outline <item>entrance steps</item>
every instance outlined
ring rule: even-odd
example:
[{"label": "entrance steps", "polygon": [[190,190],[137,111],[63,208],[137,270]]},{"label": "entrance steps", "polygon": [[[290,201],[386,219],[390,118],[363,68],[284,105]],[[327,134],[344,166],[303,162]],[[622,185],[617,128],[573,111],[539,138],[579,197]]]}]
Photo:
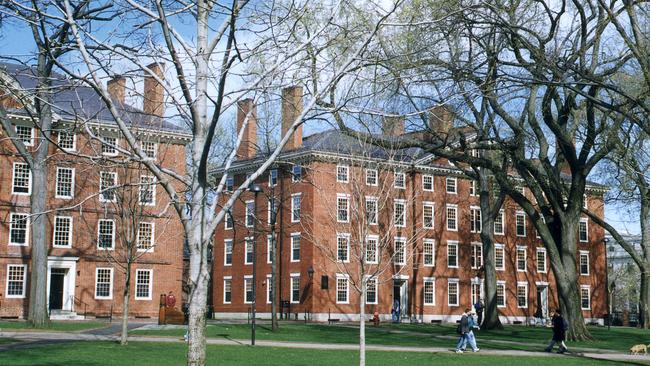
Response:
[{"label": "entrance steps", "polygon": [[53,320],[84,320],[84,317],[76,314],[76,312],[64,310],[51,310],[50,313],[50,319]]}]

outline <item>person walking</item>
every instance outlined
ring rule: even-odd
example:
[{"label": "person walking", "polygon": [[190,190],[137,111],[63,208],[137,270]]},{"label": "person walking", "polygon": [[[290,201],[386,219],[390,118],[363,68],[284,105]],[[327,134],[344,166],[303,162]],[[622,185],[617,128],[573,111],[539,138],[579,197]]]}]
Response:
[{"label": "person walking", "polygon": [[463,349],[466,345],[467,340],[468,338],[468,334],[470,330],[469,325],[469,317],[470,309],[466,309],[462,314],[460,322],[457,328],[457,332],[460,336],[456,346],[455,353],[463,353]]},{"label": "person walking", "polygon": [[474,329],[479,330],[481,329],[475,317],[476,313],[472,312],[468,315],[468,324],[469,330],[467,336],[466,342],[461,349],[465,351],[467,343],[469,344],[473,352],[479,352],[480,350],[477,345],[475,335],[473,332]]},{"label": "person walking", "polygon": [[479,298],[475,304],[474,305],[476,313],[478,317],[477,324],[478,326],[482,325],[483,315],[484,307],[483,300]]},{"label": "person walking", "polygon": [[547,347],[546,346],[545,352],[551,352],[556,343],[560,345],[558,353],[565,353],[568,349],[565,344],[566,336],[566,332],[568,329],[568,323],[562,316],[560,309],[556,309],[553,315],[552,320],[552,324],[553,336],[551,341]]}]

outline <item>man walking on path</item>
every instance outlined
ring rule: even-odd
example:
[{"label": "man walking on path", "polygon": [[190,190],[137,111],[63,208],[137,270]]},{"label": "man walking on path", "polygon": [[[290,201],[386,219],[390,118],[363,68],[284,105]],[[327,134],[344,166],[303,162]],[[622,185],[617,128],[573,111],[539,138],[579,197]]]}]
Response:
[{"label": "man walking on path", "polygon": [[559,309],[556,309],[552,317],[553,335],[552,339],[548,346],[546,347],[545,352],[551,352],[556,343],[560,345],[558,353],[565,353],[568,349],[565,344],[566,335],[566,331],[568,328],[568,324],[564,318],[563,318]]},{"label": "man walking on path", "polygon": [[457,328],[457,333],[459,333],[460,337],[457,343],[455,351],[457,353],[463,353],[462,349],[465,345],[467,341],[468,334],[470,330],[469,325],[469,315],[470,309],[465,309],[461,317],[460,323]]},{"label": "man walking on path", "polygon": [[461,348],[462,351],[465,351],[467,344],[469,344],[473,352],[479,352],[480,349],[477,347],[476,340],[473,329],[481,330],[479,326],[475,319],[475,313],[473,312],[468,315],[468,321],[469,331],[467,335],[466,341]]},{"label": "man walking on path", "polygon": [[477,324],[479,327],[482,323],[483,317],[484,305],[482,299],[479,298],[478,301],[474,305],[476,313],[478,317],[478,321]]}]

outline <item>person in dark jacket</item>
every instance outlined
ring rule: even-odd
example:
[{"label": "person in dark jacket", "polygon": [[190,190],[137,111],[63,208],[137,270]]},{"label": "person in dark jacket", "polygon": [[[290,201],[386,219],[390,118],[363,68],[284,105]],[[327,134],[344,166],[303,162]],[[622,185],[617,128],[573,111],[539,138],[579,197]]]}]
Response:
[{"label": "person in dark jacket", "polygon": [[556,343],[560,345],[558,353],[565,353],[568,349],[565,344],[566,336],[566,332],[568,329],[568,325],[567,321],[563,318],[560,310],[556,309],[553,315],[552,320],[552,324],[553,336],[551,341],[544,351],[551,352]]},{"label": "person in dark jacket", "polygon": [[463,353],[463,349],[468,341],[468,334],[470,330],[469,317],[470,309],[465,309],[461,317],[461,319],[457,329],[460,336],[456,346],[455,353]]},{"label": "person in dark jacket", "polygon": [[475,308],[476,313],[478,317],[478,325],[479,327],[482,323],[483,319],[484,306],[483,301],[482,299],[478,299],[474,306]]}]

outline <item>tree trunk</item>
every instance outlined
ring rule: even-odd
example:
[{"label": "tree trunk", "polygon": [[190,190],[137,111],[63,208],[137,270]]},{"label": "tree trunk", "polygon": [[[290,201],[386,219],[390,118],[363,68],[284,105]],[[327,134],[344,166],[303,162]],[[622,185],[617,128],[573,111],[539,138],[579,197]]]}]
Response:
[{"label": "tree trunk", "polygon": [[499,212],[504,198],[501,196],[495,199],[488,180],[488,171],[482,168],[479,172],[480,205],[481,215],[481,230],[480,237],[482,242],[483,258],[484,280],[484,313],[483,322],[480,326],[485,329],[504,329],[499,318],[497,303],[496,292],[497,277],[495,263],[494,230],[494,224],[496,216]]},{"label": "tree trunk", "polygon": [[359,340],[359,366],[365,366],[366,360],[365,323],[366,321],[365,316],[365,307],[366,285],[366,281],[362,281],[362,288],[361,295],[359,300],[360,306],[360,317]]},{"label": "tree trunk", "polygon": [[[194,214],[189,241],[190,250],[189,287],[190,285],[189,304],[188,340],[187,366],[201,366],[205,365],[205,358],[206,344],[205,335],[207,300],[209,277],[210,276],[207,263],[207,243],[203,242],[203,230],[205,225],[201,223],[204,218],[203,214]],[[196,210],[201,210],[198,204]]]},{"label": "tree trunk", "polygon": [[644,329],[650,329],[650,270],[645,266],[647,268],[642,267],[641,270],[640,292],[639,307],[639,313],[640,327]]},{"label": "tree trunk", "polygon": [[121,338],[120,345],[128,345],[128,323],[130,292],[131,266],[130,260],[127,264],[125,278],[125,282],[123,294],[123,302],[122,323]]},{"label": "tree trunk", "polygon": [[275,227],[273,224],[271,231],[272,239],[272,250],[273,252],[271,268],[271,278],[272,294],[271,292],[272,297],[271,302],[272,302],[271,321],[271,326],[273,332],[277,331],[278,327],[277,310],[277,303],[278,299],[277,292],[278,287],[277,284],[277,266],[276,264],[278,259],[277,240],[275,232]]}]

